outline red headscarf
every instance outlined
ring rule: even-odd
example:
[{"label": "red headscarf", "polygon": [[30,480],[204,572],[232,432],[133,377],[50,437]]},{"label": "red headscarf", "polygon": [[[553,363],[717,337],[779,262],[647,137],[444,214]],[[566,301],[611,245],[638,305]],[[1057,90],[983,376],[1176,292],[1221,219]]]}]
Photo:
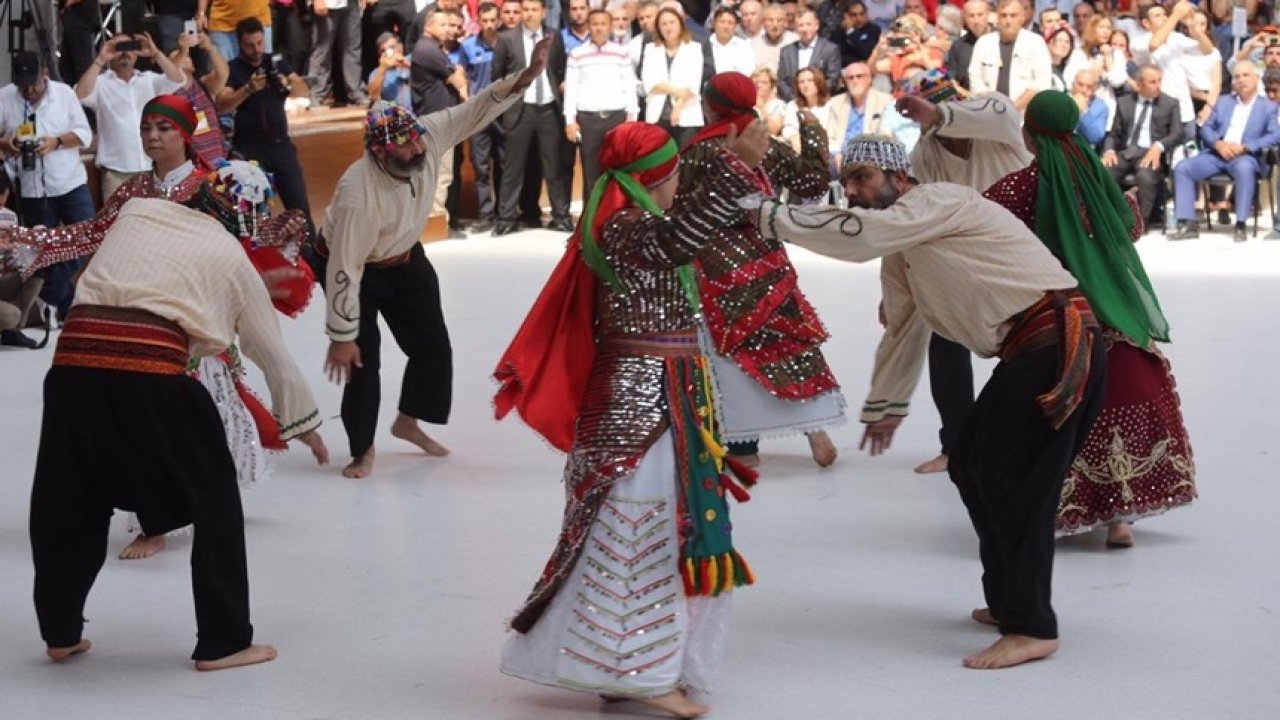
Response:
[{"label": "red headscarf", "polygon": [[607,133],[599,158],[602,174],[564,254],[492,375],[501,385],[494,399],[496,418],[503,419],[514,407],[527,424],[557,449],[568,452],[573,446],[577,418],[595,355],[594,312],[597,278],[617,281],[594,240],[606,222],[619,211],[630,206],[653,206],[643,188],[655,185],[673,173],[679,160],[670,137],[660,127],[638,122],[627,122]]},{"label": "red headscarf", "polygon": [[719,117],[716,121],[703,127],[688,143],[687,147],[707,139],[721,137],[727,135],[731,125],[739,132],[756,119],[755,106],[757,95],[755,84],[750,78],[740,72],[725,72],[714,75],[704,86],[703,95],[709,106]]},{"label": "red headscarf", "polygon": [[143,107],[142,118],[154,115],[170,120],[183,137],[187,145],[191,144],[198,122],[196,113],[189,100],[182,96],[171,94],[155,96]]}]

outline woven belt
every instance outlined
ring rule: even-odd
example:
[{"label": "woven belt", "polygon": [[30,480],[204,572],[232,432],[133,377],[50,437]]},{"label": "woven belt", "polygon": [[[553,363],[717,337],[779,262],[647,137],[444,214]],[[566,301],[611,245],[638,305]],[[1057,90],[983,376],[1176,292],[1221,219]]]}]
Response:
[{"label": "woven belt", "polygon": [[1001,345],[999,356],[1003,362],[1033,350],[1054,346],[1058,347],[1059,363],[1054,387],[1036,399],[1054,429],[1062,426],[1080,403],[1091,372],[1091,358],[1095,333],[1099,327],[1089,303],[1077,289],[1049,291],[1028,309],[1013,318],[1013,325]]},{"label": "woven belt", "polygon": [[58,339],[52,365],[94,368],[164,375],[179,375],[185,372],[189,358],[188,335],[179,325],[146,311],[126,308],[88,305],[79,305],[72,308]]},{"label": "woven belt", "polygon": [[608,335],[601,337],[600,351],[620,354],[665,357],[689,357],[701,354],[701,350],[696,332],[690,332],[623,335]]},{"label": "woven belt", "polygon": [[[366,261],[364,265],[365,269],[383,269],[397,267],[410,263],[412,250],[411,249],[400,254],[377,261]],[[315,251],[321,257],[326,259],[329,258],[329,248],[323,235],[317,235],[315,243]]]}]

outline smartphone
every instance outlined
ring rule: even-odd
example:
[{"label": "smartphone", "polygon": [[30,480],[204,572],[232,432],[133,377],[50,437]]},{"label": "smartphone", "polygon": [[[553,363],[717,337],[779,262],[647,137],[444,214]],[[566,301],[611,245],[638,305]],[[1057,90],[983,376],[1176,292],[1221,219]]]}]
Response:
[{"label": "smartphone", "polygon": [[135,52],[141,50],[141,42],[136,40],[129,40],[118,43],[115,47],[116,52],[128,52],[132,51]]},{"label": "smartphone", "polygon": [[893,36],[895,37],[890,37],[887,43],[888,47],[899,49],[905,49],[910,43],[910,38],[903,36]]},{"label": "smartphone", "polygon": [[189,20],[184,22],[184,27],[183,32],[188,35],[195,36],[199,34],[198,23],[194,20]]}]

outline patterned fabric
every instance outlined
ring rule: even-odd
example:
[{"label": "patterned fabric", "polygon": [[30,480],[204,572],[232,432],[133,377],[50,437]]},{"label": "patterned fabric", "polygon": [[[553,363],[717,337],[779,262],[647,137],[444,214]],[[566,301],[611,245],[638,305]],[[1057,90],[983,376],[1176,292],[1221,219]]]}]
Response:
[{"label": "patterned fabric", "polygon": [[54,366],[72,366],[165,375],[180,375],[186,370],[188,336],[178,325],[146,311],[86,305],[72,307],[59,338],[53,360]]},{"label": "patterned fabric", "polygon": [[911,172],[910,164],[905,146],[896,140],[880,135],[859,135],[850,140],[845,147],[841,166],[843,175],[860,166],[869,166],[886,171],[900,171]]},{"label": "patterned fabric", "polygon": [[1047,292],[1041,300],[1029,308],[1017,319],[1005,338],[998,356],[1006,361],[1022,353],[1039,348],[1056,345],[1059,349],[1060,360],[1057,381],[1052,389],[1038,397],[1037,401],[1054,430],[1061,428],[1080,405],[1091,371],[1091,356],[1097,322],[1087,300],[1076,290]]}]

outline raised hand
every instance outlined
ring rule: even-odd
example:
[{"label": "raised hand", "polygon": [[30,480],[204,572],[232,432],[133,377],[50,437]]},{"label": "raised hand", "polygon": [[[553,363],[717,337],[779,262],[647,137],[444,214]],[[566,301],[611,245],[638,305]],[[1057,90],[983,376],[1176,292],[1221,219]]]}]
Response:
[{"label": "raised hand", "polygon": [[548,35],[538,42],[533,49],[528,67],[520,74],[515,90],[520,91],[528,87],[541,75],[545,68],[550,46],[555,36]]}]

